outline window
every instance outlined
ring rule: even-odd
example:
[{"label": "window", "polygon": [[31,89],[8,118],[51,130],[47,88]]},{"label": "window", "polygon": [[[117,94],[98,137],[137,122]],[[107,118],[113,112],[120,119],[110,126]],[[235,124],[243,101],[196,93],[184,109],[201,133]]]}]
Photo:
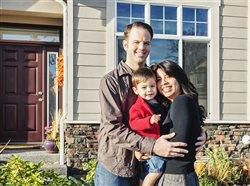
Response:
[{"label": "window", "polygon": [[208,75],[208,53],[211,40],[209,30],[209,8],[203,7],[181,6],[172,6],[166,5],[166,6],[148,3],[144,4],[118,3],[116,4],[117,16],[116,22],[117,26],[116,37],[118,61],[125,59],[125,53],[122,46],[122,41],[123,31],[126,25],[135,21],[144,21],[150,24],[154,31],[154,37],[151,46],[151,52],[148,59],[148,65],[166,60],[170,60],[179,64],[187,73],[189,77],[196,87],[199,93],[199,102],[205,107],[207,112],[209,113],[208,95],[208,91],[207,87],[209,86],[207,77]]}]

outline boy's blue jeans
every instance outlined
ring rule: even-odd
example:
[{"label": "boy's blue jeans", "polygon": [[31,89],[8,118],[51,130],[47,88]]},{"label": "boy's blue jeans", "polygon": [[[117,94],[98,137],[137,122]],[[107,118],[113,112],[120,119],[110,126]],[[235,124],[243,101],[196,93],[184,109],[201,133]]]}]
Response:
[{"label": "boy's blue jeans", "polygon": [[98,163],[96,169],[95,174],[95,178],[94,180],[95,186],[133,186],[135,183],[135,178],[131,178],[121,177],[113,174],[106,169],[104,167],[102,164]]}]

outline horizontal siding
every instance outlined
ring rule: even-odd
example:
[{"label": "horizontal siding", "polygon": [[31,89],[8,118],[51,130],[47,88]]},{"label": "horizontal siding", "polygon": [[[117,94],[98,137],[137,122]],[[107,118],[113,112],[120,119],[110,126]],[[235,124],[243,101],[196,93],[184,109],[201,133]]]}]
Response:
[{"label": "horizontal siding", "polygon": [[246,39],[232,38],[222,38],[221,41],[222,48],[227,49],[242,49],[246,50],[247,48],[247,43]]},{"label": "horizontal siding", "polygon": [[94,31],[104,31],[105,29],[106,24],[105,20],[94,19],[90,19],[80,18],[74,17],[74,28],[79,30]]},{"label": "horizontal siding", "polygon": [[97,67],[93,66],[95,67],[83,66],[75,66],[74,71],[75,73],[73,74],[77,77],[95,78],[100,78],[104,76],[105,74],[105,67]]},{"label": "horizontal siding", "polygon": [[91,102],[89,101],[81,102],[78,101],[74,103],[74,110],[78,111],[75,113],[90,114],[99,114],[100,112],[100,106],[99,102]]},{"label": "horizontal siding", "polygon": [[227,38],[236,38],[247,39],[247,32],[248,32],[247,28],[239,28],[225,27],[221,27],[221,36]]},{"label": "horizontal siding", "polygon": [[238,82],[247,82],[247,72],[239,71],[223,71],[222,74],[222,81],[223,81],[227,82],[225,81]]},{"label": "horizontal siding", "polygon": [[247,25],[248,27],[248,12],[247,1],[239,0],[243,2],[228,0],[223,1],[223,6],[221,6],[221,33],[220,37],[221,65],[220,77],[221,83],[220,93],[221,119],[224,120],[246,120],[247,106],[247,53],[248,46],[247,42],[248,32]]},{"label": "horizontal siding", "polygon": [[[74,78],[74,87],[76,87],[75,90],[95,90],[97,91],[99,87],[100,82],[100,78]],[[77,99],[76,97],[75,99]]]},{"label": "horizontal siding", "polygon": [[242,121],[240,120],[246,121],[247,119],[247,115],[245,114],[222,114],[221,119],[224,120],[229,120]]},{"label": "horizontal siding", "polygon": [[246,112],[247,104],[245,103],[225,103],[223,104],[222,105],[222,114],[246,114]]},{"label": "horizontal siding", "polygon": [[75,90],[74,92],[74,96],[77,98],[76,101],[92,101],[96,102],[99,101],[98,91],[94,90]]},{"label": "horizontal siding", "polygon": [[76,67],[77,66],[98,66],[96,67],[100,66],[105,67],[105,57],[107,56],[103,55],[89,54],[83,54],[79,53],[81,54],[75,54]]},{"label": "horizontal siding", "polygon": [[75,34],[75,37],[76,41],[83,42],[94,42],[99,43],[100,41],[104,42],[106,41],[105,36],[106,33],[102,31],[91,31],[87,30],[89,31],[76,30],[74,34]]},{"label": "horizontal siding", "polygon": [[74,114],[74,118],[75,120],[84,121],[98,121],[96,122],[100,123],[100,114],[95,113],[93,114]]},{"label": "horizontal siding", "polygon": [[102,8],[106,7],[106,0],[74,0],[74,5],[77,6],[81,6],[79,7],[84,6],[98,7],[102,7]]},{"label": "horizontal siding", "polygon": [[222,93],[221,98],[223,103],[246,103],[247,101],[247,94],[245,93]]},{"label": "horizontal siding", "polygon": [[83,18],[96,19],[105,20],[106,18],[106,10],[105,8],[93,7],[86,7],[74,6],[74,16],[79,18]]},{"label": "horizontal siding", "polygon": [[233,60],[222,60],[222,68],[220,69],[227,71],[225,70],[231,71],[229,70],[240,71],[246,71],[247,67],[247,61]]},{"label": "horizontal siding", "polygon": [[103,56],[106,52],[106,44],[104,43],[93,43],[79,42],[75,42],[74,46],[76,47],[74,49],[76,53],[93,54],[103,54]]},{"label": "horizontal siding", "polygon": [[229,92],[227,93],[231,92],[246,93],[247,91],[247,82],[227,82],[223,81],[225,82],[221,82],[221,89],[219,89],[223,92]]}]

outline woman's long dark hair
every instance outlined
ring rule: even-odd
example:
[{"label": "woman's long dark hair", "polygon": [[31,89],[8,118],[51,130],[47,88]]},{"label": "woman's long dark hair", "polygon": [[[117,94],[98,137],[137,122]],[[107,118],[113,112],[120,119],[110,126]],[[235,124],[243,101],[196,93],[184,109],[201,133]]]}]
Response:
[{"label": "woman's long dark hair", "polygon": [[[163,61],[159,63],[155,64],[151,66],[151,68],[156,74],[157,69],[161,69],[162,70],[170,77],[171,77],[175,78],[178,82],[180,86],[182,93],[183,94],[187,95],[194,99],[197,103],[199,106],[198,99],[198,94],[197,90],[193,84],[189,79],[186,73],[185,72],[177,63],[167,60],[168,61]],[[199,107],[200,107],[199,111],[201,123],[203,123],[205,116],[204,107],[200,105]],[[158,92],[158,98],[161,103],[165,102],[162,100],[165,100],[166,103],[166,98]]]}]

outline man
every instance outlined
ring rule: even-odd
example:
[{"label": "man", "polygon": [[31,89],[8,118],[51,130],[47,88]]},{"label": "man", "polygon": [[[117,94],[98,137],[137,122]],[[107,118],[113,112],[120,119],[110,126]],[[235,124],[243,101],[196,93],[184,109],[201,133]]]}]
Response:
[{"label": "man", "polygon": [[[165,157],[183,157],[188,151],[183,148],[188,144],[180,142],[170,142],[166,139],[172,138],[175,134],[171,134],[162,136],[156,140],[140,136],[132,131],[129,127],[128,116],[131,105],[135,102],[136,96],[133,92],[131,79],[133,72],[140,68],[145,66],[148,55],[150,51],[150,46],[153,35],[153,31],[150,25],[140,22],[136,22],[127,26],[124,32],[124,37],[123,46],[126,53],[126,61],[121,61],[115,69],[103,77],[100,84],[99,93],[101,108],[101,122],[98,139],[99,143],[98,150],[98,164],[96,169],[95,182],[95,186],[129,186],[135,185],[136,169],[136,160],[132,151],[140,151],[141,153],[154,154]],[[204,144],[204,140],[198,144]]]}]

